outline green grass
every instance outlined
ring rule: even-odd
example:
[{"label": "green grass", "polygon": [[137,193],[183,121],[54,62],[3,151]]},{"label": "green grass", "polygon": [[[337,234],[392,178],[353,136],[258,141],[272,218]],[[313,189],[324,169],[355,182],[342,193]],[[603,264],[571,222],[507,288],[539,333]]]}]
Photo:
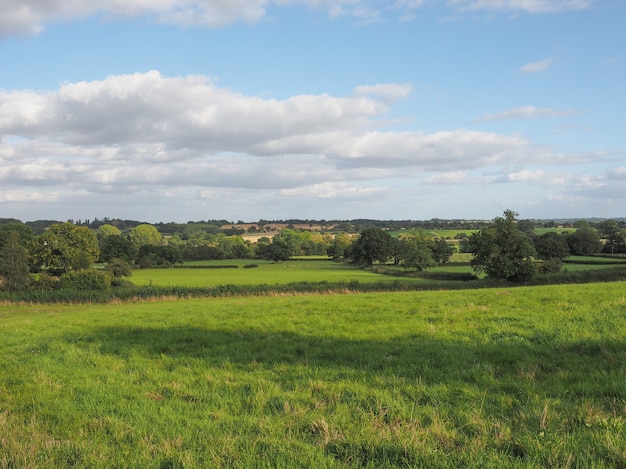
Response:
[{"label": "green grass", "polygon": [[117,467],[281,467],[359,468],[363,467],[626,468],[626,301],[623,283],[436,292],[217,299],[102,305],[60,306],[0,306],[0,468]]},{"label": "green grass", "polygon": [[[345,282],[356,281],[365,283],[369,282],[394,281],[393,277],[379,275],[348,264],[315,260],[308,261],[304,260],[275,263],[248,260],[239,262],[242,265],[254,263],[259,265],[259,268],[243,269],[187,269],[183,268],[169,269],[144,269],[134,270],[130,280],[137,285],[156,285],[167,286],[176,285],[195,286],[281,284],[297,282]],[[221,265],[227,264],[238,265],[237,261],[222,261]],[[194,265],[209,265],[205,262]]]}]

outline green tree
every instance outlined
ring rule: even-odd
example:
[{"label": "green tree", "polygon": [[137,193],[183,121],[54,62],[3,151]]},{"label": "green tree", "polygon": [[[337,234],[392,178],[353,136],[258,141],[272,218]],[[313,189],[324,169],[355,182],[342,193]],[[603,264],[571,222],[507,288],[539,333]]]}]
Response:
[{"label": "green tree", "polygon": [[99,226],[96,232],[97,237],[100,242],[110,236],[121,236],[122,233],[120,229],[110,224],[104,224]]},{"label": "green tree", "polygon": [[129,238],[135,246],[152,245],[158,246],[162,245],[163,241],[163,237],[159,231],[153,226],[149,224],[140,224],[131,230],[129,234]]},{"label": "green tree", "polygon": [[447,263],[454,252],[454,248],[443,238],[437,238],[433,243],[432,251],[433,259],[439,264],[443,264]]},{"label": "green tree", "polygon": [[355,263],[359,264],[372,265],[375,261],[385,263],[393,254],[393,240],[391,235],[387,232],[377,227],[370,227],[362,230],[359,237],[352,243],[349,256]]},{"label": "green tree", "polygon": [[107,263],[106,269],[113,277],[118,278],[123,276],[128,277],[132,275],[132,269],[130,265],[126,260],[118,258],[113,258]]},{"label": "green tree", "polygon": [[576,255],[585,256],[600,252],[602,247],[600,238],[597,231],[586,222],[582,221],[577,223],[577,227],[576,231],[567,235],[566,240],[570,249],[571,254]]},{"label": "green tree", "polygon": [[535,254],[535,249],[528,236],[519,230],[516,225],[516,219],[517,213],[510,210],[506,210],[503,217],[496,217],[491,225],[474,234],[469,238],[470,249],[474,256],[471,262],[474,271],[478,273],[484,273],[489,277],[514,281],[522,281],[530,278],[537,272],[532,258]]},{"label": "green tree", "polygon": [[18,231],[11,231],[0,246],[0,286],[11,291],[17,291],[27,289],[30,282],[28,252],[26,248],[21,245]]},{"label": "green tree", "polygon": [[349,235],[341,233],[336,235],[330,244],[327,249],[327,255],[335,260],[343,258],[350,246],[352,242],[352,240]]},{"label": "green tree", "polygon": [[100,260],[104,262],[110,262],[113,258],[122,259],[128,262],[132,260],[136,257],[137,249],[133,243],[128,239],[120,235],[110,235],[103,239],[100,246]]},{"label": "green tree", "polygon": [[433,267],[437,264],[433,256],[433,250],[434,244],[433,237],[423,232],[404,236],[400,239],[398,246],[404,267],[408,269],[420,271]]},{"label": "green tree", "polygon": [[613,253],[626,251],[626,233],[615,220],[610,219],[598,223],[597,228],[600,235],[605,241],[603,251],[613,254]]},{"label": "green tree", "polygon": [[566,258],[570,255],[569,247],[564,236],[556,232],[548,232],[535,239],[534,244],[538,258],[544,260],[555,259],[562,260]]},{"label": "green tree", "polygon": [[53,224],[47,230],[36,238],[32,244],[31,253],[33,264],[45,270],[52,275],[61,275],[69,271],[86,267],[92,264],[99,256],[99,249],[96,234],[88,228],[83,226],[77,226],[69,222]]},{"label": "green tree", "polygon": [[282,239],[274,239],[268,244],[263,244],[258,254],[262,259],[270,260],[274,262],[280,262],[289,260],[291,256],[292,250],[291,252],[292,247],[288,243],[288,242]]},{"label": "green tree", "polygon": [[22,223],[17,222],[13,222],[0,225],[0,248],[6,243],[8,238],[14,233],[17,235],[17,240],[21,246],[26,247],[32,242],[35,237],[32,228]]}]

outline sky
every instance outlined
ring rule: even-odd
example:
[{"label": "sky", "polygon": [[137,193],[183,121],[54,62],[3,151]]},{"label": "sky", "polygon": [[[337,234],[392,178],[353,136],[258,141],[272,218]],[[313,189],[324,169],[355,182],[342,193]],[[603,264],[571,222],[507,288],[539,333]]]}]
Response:
[{"label": "sky", "polygon": [[233,221],[293,219],[492,219],[511,208],[523,219],[626,217],[626,1],[617,0],[0,0],[0,218],[16,218],[23,221],[118,218],[157,223],[223,219]]}]

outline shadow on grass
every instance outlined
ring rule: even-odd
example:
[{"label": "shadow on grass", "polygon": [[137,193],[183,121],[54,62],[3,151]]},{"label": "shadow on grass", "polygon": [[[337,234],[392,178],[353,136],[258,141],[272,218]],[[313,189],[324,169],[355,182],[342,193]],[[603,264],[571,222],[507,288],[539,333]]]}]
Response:
[{"label": "shadow on grass", "polygon": [[68,342],[124,358],[135,355],[151,358],[192,358],[200,360],[206,367],[219,367],[227,363],[242,368],[260,364],[269,369],[285,365],[309,367],[335,373],[363,373],[381,377],[389,376],[412,380],[419,379],[426,384],[463,382],[487,385],[495,383],[530,382],[536,391],[562,397],[567,395],[623,398],[626,394],[625,366],[626,360],[626,341],[601,341],[557,342],[554,334],[538,331],[523,335],[517,332],[495,333],[481,341],[469,339],[445,340],[426,335],[409,334],[388,340],[353,340],[345,338],[314,336],[282,331],[234,330],[215,330],[191,327],[108,327],[97,329],[88,335],[66,336]]}]

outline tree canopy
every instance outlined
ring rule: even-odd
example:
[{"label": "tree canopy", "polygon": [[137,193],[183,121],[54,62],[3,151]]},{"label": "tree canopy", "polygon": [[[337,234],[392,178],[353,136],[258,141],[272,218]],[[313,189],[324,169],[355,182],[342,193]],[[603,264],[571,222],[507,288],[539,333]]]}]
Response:
[{"label": "tree canopy", "polygon": [[473,234],[469,239],[470,249],[474,256],[471,262],[474,271],[478,273],[484,273],[489,277],[514,281],[522,281],[532,277],[536,271],[532,258],[536,253],[533,245],[528,236],[518,229],[516,222],[517,212],[506,210],[503,217],[496,217],[493,224]]},{"label": "tree canopy", "polygon": [[33,264],[45,270],[54,275],[60,275],[71,270],[89,267],[99,256],[99,249],[96,234],[88,228],[83,226],[77,226],[68,222],[53,225],[36,239],[33,244],[31,253]]}]

